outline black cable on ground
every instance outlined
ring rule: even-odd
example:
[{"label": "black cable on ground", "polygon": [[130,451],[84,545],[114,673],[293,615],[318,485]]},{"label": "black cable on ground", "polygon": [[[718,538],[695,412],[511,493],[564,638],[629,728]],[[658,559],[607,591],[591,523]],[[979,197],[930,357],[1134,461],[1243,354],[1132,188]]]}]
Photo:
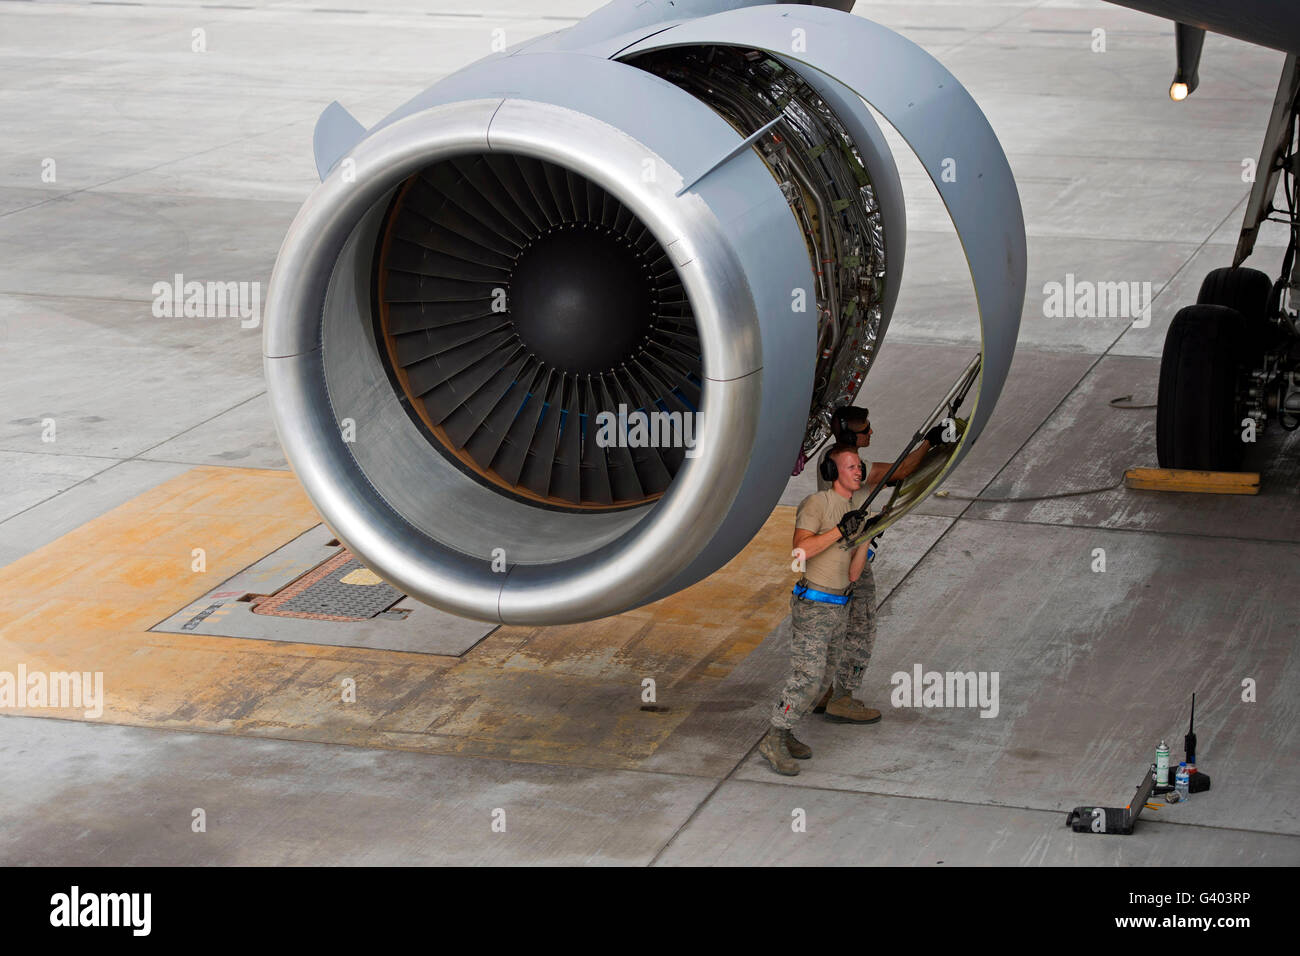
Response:
[{"label": "black cable on ground", "polygon": [[1114,398],[1108,403],[1110,407],[1120,409],[1148,409],[1157,407],[1157,403],[1145,404],[1120,404],[1130,402],[1133,397],[1131,394]]},{"label": "black cable on ground", "polygon": [[1036,496],[1006,497],[965,496],[942,491],[935,492],[934,496],[945,499],[978,502],[1001,503],[1029,502],[1094,494],[1117,489],[1123,484],[1123,477],[1109,486]]},{"label": "black cable on ground", "polygon": [[[1008,497],[966,496],[941,490],[934,493],[934,497],[962,501],[996,503],[1011,503],[1047,500],[1101,493],[1119,488],[1125,479],[1121,478],[1109,486],[1036,496]],[[1149,404],[1119,404],[1131,402],[1132,394],[1114,398],[1108,403],[1110,407],[1120,409],[1146,409],[1158,407],[1155,403]]]}]

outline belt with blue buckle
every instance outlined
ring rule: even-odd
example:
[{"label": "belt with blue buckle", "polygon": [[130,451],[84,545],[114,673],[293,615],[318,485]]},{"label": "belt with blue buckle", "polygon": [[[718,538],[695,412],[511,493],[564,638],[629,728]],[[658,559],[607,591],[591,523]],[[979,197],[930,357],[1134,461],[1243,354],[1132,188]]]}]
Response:
[{"label": "belt with blue buckle", "polygon": [[848,604],[852,599],[852,593],[837,594],[812,588],[801,582],[794,586],[793,592],[794,596],[816,602],[842,606]]}]

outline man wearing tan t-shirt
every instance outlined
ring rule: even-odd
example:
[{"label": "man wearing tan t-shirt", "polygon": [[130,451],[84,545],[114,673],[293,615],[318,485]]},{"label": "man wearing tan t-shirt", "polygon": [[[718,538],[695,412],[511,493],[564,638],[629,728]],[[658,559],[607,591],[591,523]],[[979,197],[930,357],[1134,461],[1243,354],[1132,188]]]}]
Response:
[{"label": "man wearing tan t-shirt", "polygon": [[[806,576],[797,584],[791,601],[792,633],[792,669],[783,691],[771,714],[769,729],[758,749],[778,774],[798,775],[796,760],[811,758],[811,748],[794,738],[793,725],[811,709],[829,677],[832,681],[826,708],[826,718],[837,722],[874,723],[881,719],[880,713],[853,698],[870,658],[875,636],[875,589],[865,543],[848,552],[839,545],[845,535],[840,523],[848,512],[862,505],[868,468],[853,445],[836,445],[827,456],[836,464],[832,487],[806,497],[797,510],[794,538],[796,552],[803,551]],[[917,467],[929,447],[928,440],[903,461],[895,476],[903,479]],[[870,480],[878,483],[890,466],[873,463],[870,469]],[[870,422],[862,429],[870,439]]]}]

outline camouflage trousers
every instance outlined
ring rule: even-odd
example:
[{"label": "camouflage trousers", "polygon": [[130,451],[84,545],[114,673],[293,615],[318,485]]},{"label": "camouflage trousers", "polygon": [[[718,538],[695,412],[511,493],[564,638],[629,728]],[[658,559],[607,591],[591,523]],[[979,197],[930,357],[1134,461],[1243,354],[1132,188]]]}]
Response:
[{"label": "camouflage trousers", "polygon": [[808,713],[831,682],[840,691],[852,692],[859,687],[871,656],[876,634],[876,594],[870,563],[852,589],[853,599],[846,605],[827,604],[792,596],[791,673],[770,717],[772,726],[781,729],[792,729],[796,722]]}]

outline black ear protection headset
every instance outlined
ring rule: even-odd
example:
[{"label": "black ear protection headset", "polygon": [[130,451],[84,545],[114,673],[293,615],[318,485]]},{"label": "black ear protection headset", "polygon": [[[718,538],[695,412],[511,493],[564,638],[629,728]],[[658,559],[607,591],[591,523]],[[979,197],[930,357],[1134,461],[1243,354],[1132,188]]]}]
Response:
[{"label": "black ear protection headset", "polygon": [[[845,418],[848,411],[853,410],[852,406],[845,405],[836,408],[832,414],[831,424],[832,438],[832,447],[837,443],[843,442],[847,434]],[[821,461],[819,465],[819,473],[822,479],[833,484],[837,480],[839,473],[838,465],[828,453]],[[863,414],[870,416],[866,409],[862,409]]]},{"label": "black ear protection headset", "polygon": [[822,460],[819,466],[819,473],[824,480],[833,484],[837,479],[839,475],[838,465],[829,455]]},{"label": "black ear protection headset", "polygon": [[822,479],[833,484],[837,480],[839,472],[837,464],[828,453],[827,456],[819,463],[819,473]]}]

